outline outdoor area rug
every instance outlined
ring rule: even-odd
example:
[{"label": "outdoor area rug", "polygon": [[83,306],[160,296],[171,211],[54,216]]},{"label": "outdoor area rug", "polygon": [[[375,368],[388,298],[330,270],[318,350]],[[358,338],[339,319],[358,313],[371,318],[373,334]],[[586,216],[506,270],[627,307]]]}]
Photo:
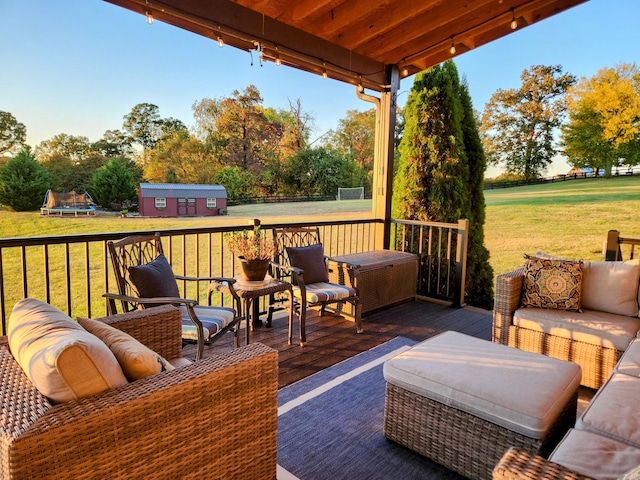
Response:
[{"label": "outdoor area rug", "polygon": [[425,479],[459,480],[463,478],[455,473],[406,448],[385,439],[383,432],[385,385],[382,370],[384,361],[400,353],[417,342],[402,337],[397,338],[317,373],[279,391],[278,452],[278,480],[390,479],[394,480]]}]

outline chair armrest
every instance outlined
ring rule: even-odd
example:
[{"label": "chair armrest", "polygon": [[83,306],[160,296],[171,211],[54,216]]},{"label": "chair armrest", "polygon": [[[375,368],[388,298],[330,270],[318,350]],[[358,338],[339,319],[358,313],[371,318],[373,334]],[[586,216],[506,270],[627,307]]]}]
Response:
[{"label": "chair armrest", "polygon": [[132,336],[152,350],[168,360],[182,357],[182,332],[181,311],[173,305],[163,305],[161,306],[127,312],[95,319],[110,325]]},{"label": "chair armrest", "polygon": [[585,476],[570,470],[562,466],[549,461],[543,458],[515,448],[510,448],[503,456],[493,471],[493,480],[512,480],[521,479],[525,480],[538,479],[553,480],[557,479],[576,480],[591,480],[590,477]]},{"label": "chair armrest", "polygon": [[514,271],[499,275],[496,278],[493,320],[493,341],[499,343],[508,344],[508,332],[509,326],[513,324],[513,315],[515,311],[520,305],[524,274],[524,269],[519,269]]},{"label": "chair armrest", "polygon": [[[278,366],[276,350],[256,343],[171,371],[165,372],[80,400],[57,405],[42,414],[12,446],[12,463],[29,469],[30,478],[51,478],[61,472],[72,472],[75,478],[93,478],[98,471],[103,478],[154,478],[161,473],[164,478],[181,478],[188,472],[202,478],[232,478],[241,472],[249,478],[275,478],[276,455]],[[29,478],[26,474],[18,478]]]},{"label": "chair armrest", "polygon": [[[356,291],[356,295],[359,295],[359,286],[361,281],[360,270],[361,266],[362,265],[342,260],[337,259],[327,256],[325,258],[328,264],[328,266],[332,264],[337,264],[339,283],[342,285],[347,285],[346,278],[349,278],[351,285]],[[333,271],[329,266],[329,272]]]},{"label": "chair armrest", "polygon": [[129,302],[142,305],[151,304],[157,305],[158,304],[167,304],[172,305],[179,304],[190,305],[193,307],[199,304],[198,300],[188,299],[177,297],[136,297],[112,293],[107,292],[102,295],[104,298]]}]

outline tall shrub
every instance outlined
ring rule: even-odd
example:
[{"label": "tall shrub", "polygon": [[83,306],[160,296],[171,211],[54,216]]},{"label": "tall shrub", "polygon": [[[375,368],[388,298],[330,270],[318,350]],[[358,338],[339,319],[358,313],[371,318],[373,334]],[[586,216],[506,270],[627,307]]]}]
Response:
[{"label": "tall shrub", "polygon": [[36,210],[41,207],[47,190],[51,187],[51,179],[49,174],[34,158],[28,145],[17,155],[0,168],[0,203],[15,211],[27,211]]}]

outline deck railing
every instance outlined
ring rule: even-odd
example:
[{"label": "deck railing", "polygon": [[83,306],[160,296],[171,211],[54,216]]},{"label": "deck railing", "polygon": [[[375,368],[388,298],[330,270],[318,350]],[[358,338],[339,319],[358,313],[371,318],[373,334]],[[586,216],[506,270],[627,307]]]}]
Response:
[{"label": "deck railing", "polygon": [[[115,292],[116,286],[107,249],[107,241],[120,239],[130,234],[160,233],[166,255],[176,274],[188,276],[218,276],[233,277],[238,274],[236,262],[225,242],[225,233],[250,228],[248,224],[235,226],[72,235],[44,237],[0,238],[0,310],[3,336],[12,307],[20,298],[33,297],[42,299],[73,316],[98,316],[106,314],[106,305],[102,294],[108,291]],[[391,249],[411,251],[420,255],[421,264],[418,294],[450,299],[454,305],[460,304],[455,279],[464,269],[451,254],[453,249],[466,245],[466,241],[460,241],[460,226],[455,224],[434,224],[393,220],[396,238],[404,238],[402,242],[393,243]],[[375,228],[382,221],[374,219],[356,220],[262,224],[265,232],[275,227],[292,226],[319,226],[326,255],[342,255],[378,249],[383,247],[376,244]],[[185,298],[205,298],[208,285],[206,281],[195,285],[179,284],[180,292]],[[214,295],[213,304],[230,306],[232,299]],[[417,230],[421,232],[416,238],[430,238],[425,246],[412,240]]]}]

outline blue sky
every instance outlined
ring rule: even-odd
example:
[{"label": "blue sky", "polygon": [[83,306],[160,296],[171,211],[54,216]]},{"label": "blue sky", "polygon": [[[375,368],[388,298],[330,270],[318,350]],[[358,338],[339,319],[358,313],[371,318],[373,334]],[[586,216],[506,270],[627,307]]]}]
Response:
[{"label": "blue sky", "polygon": [[[0,0],[0,110],[10,112],[27,127],[27,143],[34,146],[60,133],[88,137],[92,142],[100,139],[106,130],[120,129],[125,115],[138,103],[146,102],[158,105],[161,117],[176,117],[189,126],[193,123],[192,104],[205,98],[225,97],[252,84],[259,89],[267,107],[287,108],[289,100],[300,99],[304,110],[315,118],[314,139],[334,127],[349,109],[366,110],[371,105],[356,98],[354,86],[270,63],[261,66],[255,54],[252,67],[250,54],[229,47],[219,48],[216,42],[157,21],[148,26],[144,17],[99,0]],[[636,26],[640,13],[640,0],[592,0],[570,10],[455,58],[459,70],[467,79],[475,108],[480,112],[496,89],[518,88],[523,70],[537,64],[551,65],[560,64],[568,72],[578,76],[590,77],[603,67],[612,67],[621,62],[640,64],[640,29]],[[564,173],[569,167],[559,160],[547,173]],[[411,89],[413,76],[402,81],[401,92]],[[500,172],[491,168],[488,173],[492,176]],[[406,100],[407,94],[400,94],[400,103]]]}]

